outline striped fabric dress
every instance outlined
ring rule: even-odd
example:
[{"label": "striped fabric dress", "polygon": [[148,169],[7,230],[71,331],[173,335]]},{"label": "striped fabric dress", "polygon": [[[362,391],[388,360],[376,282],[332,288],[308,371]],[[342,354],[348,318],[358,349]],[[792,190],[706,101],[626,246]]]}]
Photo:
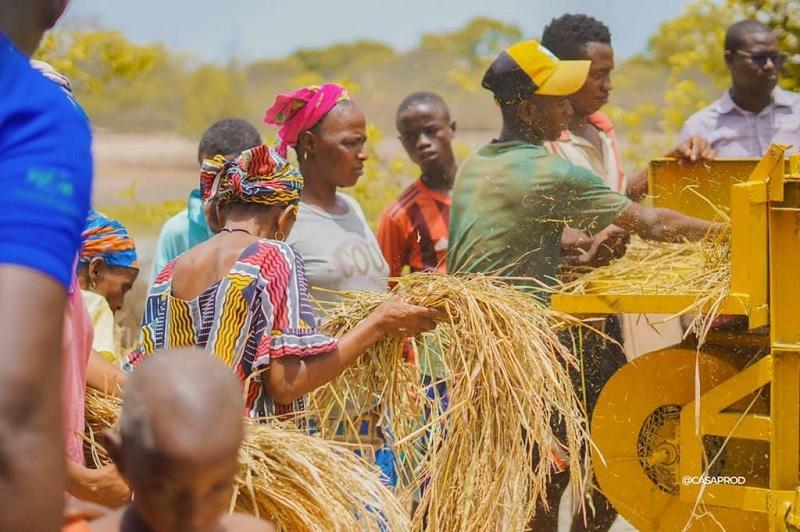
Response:
[{"label": "striped fabric dress", "polygon": [[308,286],[301,257],[286,243],[269,240],[261,240],[246,248],[228,274],[192,300],[183,300],[172,296],[173,267],[178,258],[169,263],[156,278],[146,303],[140,345],[129,357],[130,368],[144,357],[158,350],[185,347],[196,347],[211,352],[232,368],[243,384],[246,394],[246,414],[249,418],[300,413],[305,407],[303,397],[288,405],[274,403],[263,384],[262,374],[273,359],[290,356],[302,357],[313,356],[333,350],[337,345],[336,340],[317,331],[308,296]]}]

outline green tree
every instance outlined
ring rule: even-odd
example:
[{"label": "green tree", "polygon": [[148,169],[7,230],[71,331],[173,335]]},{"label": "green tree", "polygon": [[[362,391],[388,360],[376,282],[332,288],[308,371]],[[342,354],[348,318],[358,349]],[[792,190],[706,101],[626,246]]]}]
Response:
[{"label": "green tree", "polygon": [[502,51],[521,39],[522,33],[519,27],[489,18],[479,17],[472,20],[463,28],[451,32],[423,35],[420,46],[421,50],[452,59],[450,66],[446,71],[447,79],[450,86],[468,93],[477,93],[481,89],[480,80],[491,61]]},{"label": "green tree", "polygon": [[757,19],[769,25],[777,35],[782,49],[790,58],[782,77],[781,84],[788,89],[797,89],[800,82],[800,3],[787,0],[727,0],[721,3],[710,0],[701,0],[686,7],[684,14],[663,24],[650,40],[649,47],[656,62],[668,67],[672,75],[671,84],[679,94],[672,97],[672,107],[686,105],[688,99],[694,100],[698,106],[708,103],[704,101],[694,85],[687,85],[681,77],[698,69],[713,82],[716,89],[721,90],[729,86],[729,75],[723,59],[724,37],[726,28],[738,20]]},{"label": "green tree", "polygon": [[786,64],[781,85],[790,90],[800,90],[800,2],[792,0],[752,0],[744,2],[740,0],[734,4],[740,4],[743,11],[744,18],[756,18],[772,27],[778,38],[782,51],[790,56],[790,61]]},{"label": "green tree", "polygon": [[184,72],[182,60],[159,45],[142,46],[131,43],[121,33],[114,31],[65,31],[57,30],[47,34],[35,58],[45,60],[70,78],[75,95],[95,124],[120,129],[175,129],[178,124],[178,112],[180,101],[174,88],[179,86]]},{"label": "green tree", "polygon": [[234,63],[223,68],[207,64],[201,66],[185,75],[180,84],[180,91],[182,104],[180,126],[180,131],[187,134],[198,134],[217,120],[228,117],[245,115],[247,95],[245,91],[245,75]]},{"label": "green tree", "polygon": [[493,57],[503,50],[522,38],[522,32],[519,27],[486,17],[479,17],[472,20],[463,28],[450,32],[435,34],[427,34],[423,36],[420,47],[433,52],[447,53],[467,62],[475,64],[482,62],[486,57]]}]

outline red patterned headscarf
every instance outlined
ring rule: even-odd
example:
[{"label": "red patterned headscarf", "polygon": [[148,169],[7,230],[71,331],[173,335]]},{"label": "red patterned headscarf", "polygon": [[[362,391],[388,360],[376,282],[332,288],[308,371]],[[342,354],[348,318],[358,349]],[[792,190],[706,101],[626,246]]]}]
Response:
[{"label": "red patterned headscarf", "polygon": [[289,205],[298,203],[303,186],[303,178],[299,171],[266,145],[261,145],[243,152],[233,161],[226,161],[220,154],[213,159],[204,161],[201,172],[201,196],[204,201],[214,198],[223,203],[234,201],[267,205]]},{"label": "red patterned headscarf", "polygon": [[275,150],[283,157],[287,157],[288,147],[296,147],[300,133],[313,127],[336,105],[342,101],[352,101],[352,97],[343,86],[333,83],[327,83],[321,86],[314,86],[304,87],[288,93],[283,93],[278,95],[272,105],[266,112],[264,122],[269,125],[283,126],[278,132],[279,143]]}]

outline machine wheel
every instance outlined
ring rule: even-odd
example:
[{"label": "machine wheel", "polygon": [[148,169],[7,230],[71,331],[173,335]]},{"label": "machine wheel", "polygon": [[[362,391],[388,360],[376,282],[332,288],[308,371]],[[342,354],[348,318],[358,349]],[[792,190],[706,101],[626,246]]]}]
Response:
[{"label": "machine wheel", "polygon": [[[679,499],[680,475],[679,420],[682,407],[694,400],[694,382],[696,351],[691,348],[673,347],[651,353],[635,359],[619,370],[602,390],[592,419],[593,465],[596,477],[603,492],[621,515],[639,530],[682,531],[692,517],[694,504]],[[766,515],[707,505],[704,511],[714,514],[693,520],[689,530],[720,530],[720,524],[727,530],[763,530],[767,527]],[[702,352],[700,356],[700,387],[703,392],[723,382],[737,372],[735,365],[721,352]]]}]

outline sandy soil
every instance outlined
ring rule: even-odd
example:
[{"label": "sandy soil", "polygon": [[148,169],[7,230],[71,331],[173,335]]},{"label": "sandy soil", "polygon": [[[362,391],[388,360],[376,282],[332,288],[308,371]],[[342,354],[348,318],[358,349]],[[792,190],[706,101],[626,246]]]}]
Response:
[{"label": "sandy soil", "polygon": [[101,206],[113,205],[128,201],[124,193],[136,184],[136,196],[141,202],[152,202],[182,198],[195,186],[198,178],[197,147],[195,143],[189,140],[169,134],[119,134],[103,131],[96,131],[94,138],[95,175],[94,196],[95,204]]},{"label": "sandy soil", "polygon": [[[152,202],[184,198],[192,188],[196,187],[198,178],[197,141],[166,133],[142,134],[124,134],[96,129],[94,137],[95,175],[94,200],[96,205],[104,206],[119,204],[128,200],[126,193],[135,183],[135,192],[137,199],[143,202]],[[457,139],[472,149],[491,139],[493,131],[467,131],[458,133]],[[376,147],[380,155],[391,158],[404,155],[398,139],[388,134]]]}]

